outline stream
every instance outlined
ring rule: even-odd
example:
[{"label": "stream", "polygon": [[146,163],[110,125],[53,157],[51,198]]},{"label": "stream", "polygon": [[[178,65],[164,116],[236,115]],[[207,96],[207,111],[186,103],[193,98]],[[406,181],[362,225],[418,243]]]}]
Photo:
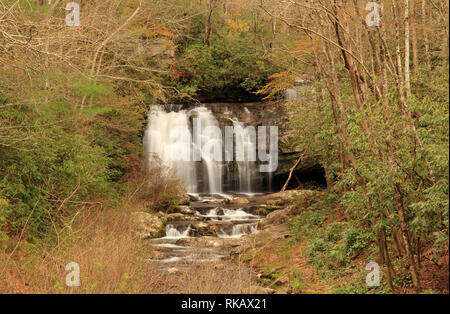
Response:
[{"label": "stream", "polygon": [[154,260],[160,263],[161,267],[166,269],[181,268],[187,268],[194,263],[217,262],[227,258],[232,247],[237,246],[240,239],[256,231],[258,222],[262,217],[251,212],[255,206],[251,203],[245,204],[232,204],[228,203],[229,198],[221,199],[207,197],[191,202],[189,207],[192,209],[192,214],[185,214],[177,220],[170,221],[166,225],[166,234],[164,237],[152,239],[150,241],[153,248],[158,251],[158,258]]}]

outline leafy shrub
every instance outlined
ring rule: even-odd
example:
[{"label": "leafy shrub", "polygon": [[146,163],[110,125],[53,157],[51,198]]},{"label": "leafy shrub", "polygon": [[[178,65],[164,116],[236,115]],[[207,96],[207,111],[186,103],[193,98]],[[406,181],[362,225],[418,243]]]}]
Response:
[{"label": "leafy shrub", "polygon": [[409,272],[401,274],[395,278],[394,279],[393,281],[394,285],[405,288],[409,288],[413,287],[413,284],[411,274],[412,273]]},{"label": "leafy shrub", "polygon": [[334,291],[335,294],[385,294],[389,292],[389,289],[385,283],[381,283],[380,286],[376,287],[369,287],[365,284],[363,279],[361,279],[360,282],[353,282],[350,284],[346,284],[342,286],[335,290]]},{"label": "leafy shrub", "polygon": [[158,198],[154,204],[154,209],[158,211],[169,212],[171,212],[176,205],[178,205],[178,196],[170,193],[164,193],[158,196]]},{"label": "leafy shrub", "polygon": [[349,255],[359,252],[362,249],[366,247],[373,238],[373,234],[358,228],[350,228],[345,231],[343,239],[344,239],[344,246],[345,252]]},{"label": "leafy shrub", "polygon": [[322,227],[325,219],[324,218],[320,212],[312,212],[308,219],[308,222],[312,225],[318,227]]},{"label": "leafy shrub", "polygon": [[326,229],[326,237],[328,241],[336,243],[337,242],[342,239],[343,229],[349,225],[346,223],[339,222],[335,222],[328,225]]}]

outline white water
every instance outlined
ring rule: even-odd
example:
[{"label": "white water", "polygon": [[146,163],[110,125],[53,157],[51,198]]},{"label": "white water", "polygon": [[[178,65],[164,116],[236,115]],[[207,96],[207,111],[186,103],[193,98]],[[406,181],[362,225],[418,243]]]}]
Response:
[{"label": "white water", "polygon": [[[144,147],[148,155],[149,167],[153,167],[158,162],[180,179],[189,194],[205,193],[223,198],[232,198],[223,191],[223,182],[229,182],[234,175],[225,170],[227,163],[218,160],[223,160],[223,136],[214,131],[219,124],[213,113],[207,107],[197,107],[191,110],[183,110],[166,112],[162,107],[153,106],[149,114],[149,122],[144,137]],[[244,193],[254,193],[254,178],[256,174],[256,157],[257,145],[249,135],[250,129],[246,128],[244,123],[232,118],[233,125],[236,137],[236,155],[238,150],[242,152],[241,160],[236,156],[238,183],[235,190]],[[198,131],[193,134],[192,129],[198,126]],[[217,159],[213,152],[221,155]],[[191,118],[197,118],[193,124]]]},{"label": "white water", "polygon": [[[213,159],[213,153],[214,145],[218,145],[222,150],[222,139],[221,134],[215,134],[212,132],[208,132],[208,127],[213,126],[219,126],[218,122],[210,110],[203,107],[200,107],[193,110],[197,115],[201,124],[201,139],[196,144],[196,148],[200,149],[197,145],[201,145],[201,153],[204,166],[206,170],[208,180],[209,194],[220,194],[222,191],[222,167],[221,163]],[[204,146],[208,144],[212,144],[208,149]],[[221,156],[217,159],[223,158]]]},{"label": "white water", "polygon": [[259,216],[253,215],[244,211],[244,210],[240,208],[236,209],[231,209],[221,208],[219,209],[223,211],[223,215],[219,215],[219,211],[216,209],[210,209],[207,213],[202,215],[202,214],[197,211],[196,215],[203,217],[209,218],[214,221],[238,221],[255,220],[260,218]]},{"label": "white water", "polygon": [[192,144],[190,138],[182,135],[181,133],[179,138],[170,138],[169,133],[176,127],[180,128],[180,132],[183,128],[189,133],[189,122],[188,117],[185,112],[165,112],[160,108],[155,106],[150,110],[148,127],[144,136],[144,148],[149,154],[149,166],[153,166],[159,159],[163,166],[170,170],[174,171],[176,176],[180,179],[188,192],[195,191],[197,179],[195,169],[190,161],[176,160],[173,157],[177,150],[179,153],[188,152],[192,149]]},{"label": "white water", "polygon": [[[255,173],[254,161],[256,161],[256,155],[257,147],[256,143],[251,140],[250,129],[246,128],[245,124],[235,119],[232,119],[233,124],[236,134],[236,151],[240,150],[243,155],[240,159],[237,157],[238,172],[239,178],[239,187],[241,192],[252,193],[252,178]],[[254,135],[253,138],[257,138]]]},{"label": "white water", "polygon": [[251,224],[241,224],[233,225],[231,232],[221,231],[216,234],[220,238],[239,238],[246,235],[250,234],[256,231],[257,230],[257,226],[256,222]]},{"label": "white water", "polygon": [[185,230],[182,232],[178,231],[178,229],[174,226],[170,224],[169,224],[167,225],[166,226],[166,234],[165,238],[172,239],[176,239],[185,238],[189,237],[189,233],[191,230],[191,226],[189,225],[186,230]]}]

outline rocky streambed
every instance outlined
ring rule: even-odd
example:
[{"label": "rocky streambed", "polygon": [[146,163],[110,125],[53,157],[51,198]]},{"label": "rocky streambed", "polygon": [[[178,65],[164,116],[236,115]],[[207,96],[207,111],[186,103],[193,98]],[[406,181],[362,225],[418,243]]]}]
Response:
[{"label": "rocky streambed", "polygon": [[[298,210],[293,204],[295,199],[301,195],[309,195],[315,193],[311,191],[294,191],[262,195],[245,198],[239,197],[230,199],[206,198],[193,199],[185,205],[177,206],[171,214],[159,213],[159,221],[147,220],[147,228],[144,227],[146,219],[140,216],[141,235],[146,238],[151,249],[151,256],[148,260],[153,262],[168,273],[187,271],[205,263],[217,263],[242,261],[241,256],[264,245],[269,241],[284,239],[289,236],[289,230],[287,224],[289,217],[294,217]],[[247,267],[247,272],[253,272],[252,276],[257,280],[258,271],[247,265],[240,264],[238,268]],[[263,291],[268,292],[273,292],[270,288]]]},{"label": "rocky streambed", "polygon": [[245,198],[223,199],[201,198],[190,202],[188,206],[178,206],[175,213],[165,215],[165,234],[161,237],[150,239],[149,242],[154,249],[153,260],[159,262],[161,266],[170,270],[185,268],[195,263],[214,262],[220,261],[229,257],[230,249],[237,246],[241,238],[257,231],[258,222],[264,217],[258,204]]}]

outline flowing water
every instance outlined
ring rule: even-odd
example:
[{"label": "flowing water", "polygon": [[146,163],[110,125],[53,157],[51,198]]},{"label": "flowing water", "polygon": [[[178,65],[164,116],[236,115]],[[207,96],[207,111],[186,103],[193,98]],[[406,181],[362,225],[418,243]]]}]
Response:
[{"label": "flowing water", "polygon": [[[246,123],[234,118],[229,119],[229,125],[233,127],[235,145],[240,146],[241,150],[236,150],[236,159],[226,161],[213,153],[226,154],[229,147],[224,144],[222,136],[225,132],[217,132],[220,124],[210,109],[203,106],[190,109],[171,108],[167,109],[154,105],[149,114],[149,123],[144,138],[144,146],[148,156],[148,162],[151,167],[155,162],[163,165],[167,171],[172,171],[181,181],[189,194],[197,200],[189,205],[196,213],[179,221],[172,221],[166,225],[166,236],[151,240],[153,247],[159,251],[160,255],[157,259],[162,265],[166,265],[218,261],[224,258],[227,254],[222,245],[228,239],[233,241],[256,231],[260,217],[250,212],[250,206],[244,207],[223,204],[217,205],[217,200],[229,200],[236,196],[251,196],[261,193],[261,180],[258,176],[256,158],[257,146],[251,135],[252,130]],[[199,245],[197,240],[205,238],[199,236],[199,222],[203,223],[202,228],[207,229],[209,236],[207,240],[211,240],[211,234],[218,240],[209,246]]]},{"label": "flowing water", "polygon": [[[195,214],[185,216],[193,221],[179,220],[166,225],[166,236],[150,240],[152,244],[159,252],[161,256],[156,260],[161,263],[162,267],[168,269],[175,264],[178,267],[186,267],[186,265],[194,263],[219,261],[223,259],[227,256],[227,249],[224,245],[226,240],[233,241],[252,233],[257,230],[257,223],[262,217],[250,213],[248,209],[241,207],[237,208],[232,205],[222,205],[219,207],[211,207],[216,205],[200,201],[191,203],[191,207],[195,209]],[[204,224],[206,230],[214,230],[213,234],[206,237],[200,236],[197,227],[199,223]],[[206,239],[208,241],[214,240],[208,246],[196,240]]]},{"label": "flowing water", "polygon": [[254,139],[250,136],[253,131],[244,122],[240,122],[237,118],[230,118],[230,124],[233,128],[236,152],[231,151],[231,160],[225,158],[225,154],[229,153],[229,147],[225,146],[224,136],[226,132],[214,115],[207,107],[197,107],[190,109],[165,110],[162,106],[153,106],[149,114],[149,122],[144,137],[144,147],[148,157],[148,164],[152,165],[159,161],[165,168],[174,172],[184,185],[188,193],[195,194],[217,195],[221,198],[230,198],[229,194],[237,193],[252,195],[262,191],[261,176],[257,170],[258,169],[256,160],[257,146]]}]

